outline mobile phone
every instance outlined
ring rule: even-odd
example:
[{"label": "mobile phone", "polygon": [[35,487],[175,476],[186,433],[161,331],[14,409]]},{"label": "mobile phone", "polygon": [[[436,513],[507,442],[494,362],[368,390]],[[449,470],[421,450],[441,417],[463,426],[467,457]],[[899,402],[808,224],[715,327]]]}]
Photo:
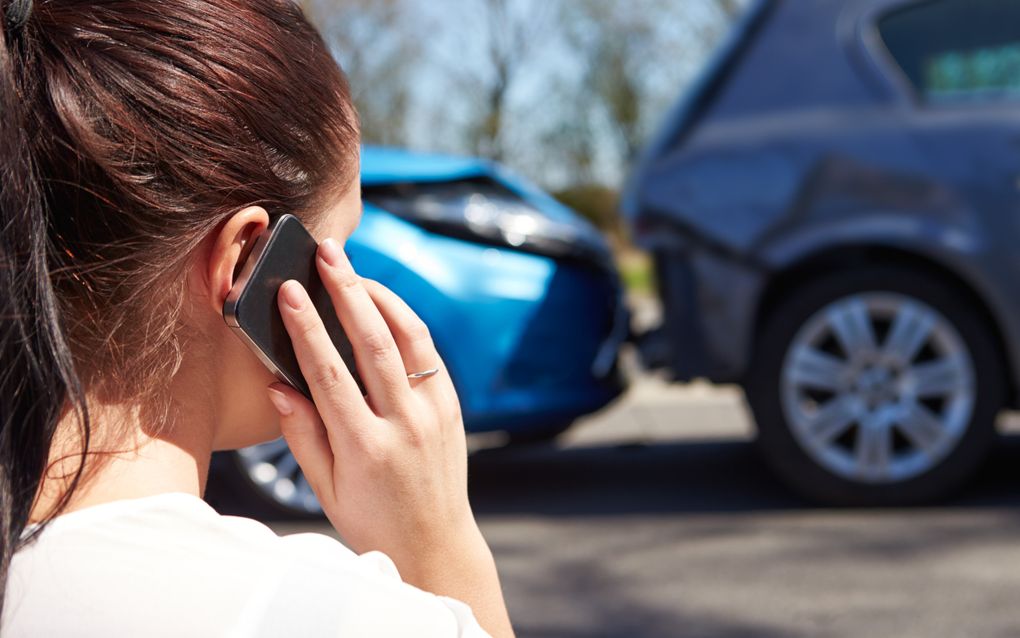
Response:
[{"label": "mobile phone", "polygon": [[293,387],[311,400],[310,389],[301,371],[288,333],[285,328],[277,300],[279,288],[286,280],[296,280],[306,289],[332,341],[363,394],[365,390],[357,370],[352,347],[336,315],[332,301],[320,278],[316,264],[317,242],[300,221],[291,214],[282,214],[256,240],[224,303],[223,314],[225,321],[279,380]]}]

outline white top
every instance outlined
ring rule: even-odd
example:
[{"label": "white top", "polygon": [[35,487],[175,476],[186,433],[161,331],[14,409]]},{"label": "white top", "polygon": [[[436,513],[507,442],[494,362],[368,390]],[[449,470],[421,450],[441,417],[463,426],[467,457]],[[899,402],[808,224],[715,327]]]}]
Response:
[{"label": "white top", "polygon": [[359,556],[334,539],[320,534],[298,534],[282,537],[255,520],[219,515],[201,499],[180,492],[99,505],[58,516],[36,541],[14,555],[0,631],[5,638],[51,636],[111,637],[116,636],[233,637],[350,636],[486,637],[466,604],[424,592],[402,582],[392,561],[382,553],[372,552]]}]

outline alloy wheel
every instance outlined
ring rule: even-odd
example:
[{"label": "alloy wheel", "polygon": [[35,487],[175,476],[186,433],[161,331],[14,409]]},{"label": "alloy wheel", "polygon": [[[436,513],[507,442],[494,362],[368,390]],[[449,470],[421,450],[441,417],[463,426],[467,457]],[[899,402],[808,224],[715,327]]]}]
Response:
[{"label": "alloy wheel", "polygon": [[781,405],[795,439],[814,461],[838,476],[853,481],[875,484],[903,482],[923,474],[949,455],[965,433],[974,410],[976,387],[973,359],[962,337],[950,321],[934,308],[908,295],[889,292],[867,292],[840,298],[813,314],[794,336],[782,364],[780,381]]}]

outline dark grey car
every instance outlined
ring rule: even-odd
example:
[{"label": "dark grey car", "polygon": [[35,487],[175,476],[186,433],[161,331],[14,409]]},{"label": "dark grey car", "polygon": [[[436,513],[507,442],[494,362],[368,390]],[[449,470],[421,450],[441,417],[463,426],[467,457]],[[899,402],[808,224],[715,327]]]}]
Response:
[{"label": "dark grey car", "polygon": [[996,414],[1017,404],[1020,348],[1020,0],[769,0],[755,2],[697,86],[677,108],[634,169],[622,205],[638,243],[653,252],[665,314],[662,331],[646,336],[644,352],[683,380],[698,377],[744,385],[756,419],[762,451],[781,476],[810,497],[837,503],[894,503],[927,500],[960,485],[979,465],[994,438]]}]

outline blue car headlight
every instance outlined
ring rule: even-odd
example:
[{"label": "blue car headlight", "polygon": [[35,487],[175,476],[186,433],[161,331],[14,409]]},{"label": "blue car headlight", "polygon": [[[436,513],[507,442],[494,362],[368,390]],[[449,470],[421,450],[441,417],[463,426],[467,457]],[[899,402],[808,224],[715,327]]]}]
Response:
[{"label": "blue car headlight", "polygon": [[506,186],[487,178],[474,178],[448,182],[402,183],[365,187],[363,197],[368,202],[433,232],[472,241],[516,249],[557,258],[574,258],[602,263],[611,259],[608,245],[597,229],[582,219],[557,219],[541,210]]}]

